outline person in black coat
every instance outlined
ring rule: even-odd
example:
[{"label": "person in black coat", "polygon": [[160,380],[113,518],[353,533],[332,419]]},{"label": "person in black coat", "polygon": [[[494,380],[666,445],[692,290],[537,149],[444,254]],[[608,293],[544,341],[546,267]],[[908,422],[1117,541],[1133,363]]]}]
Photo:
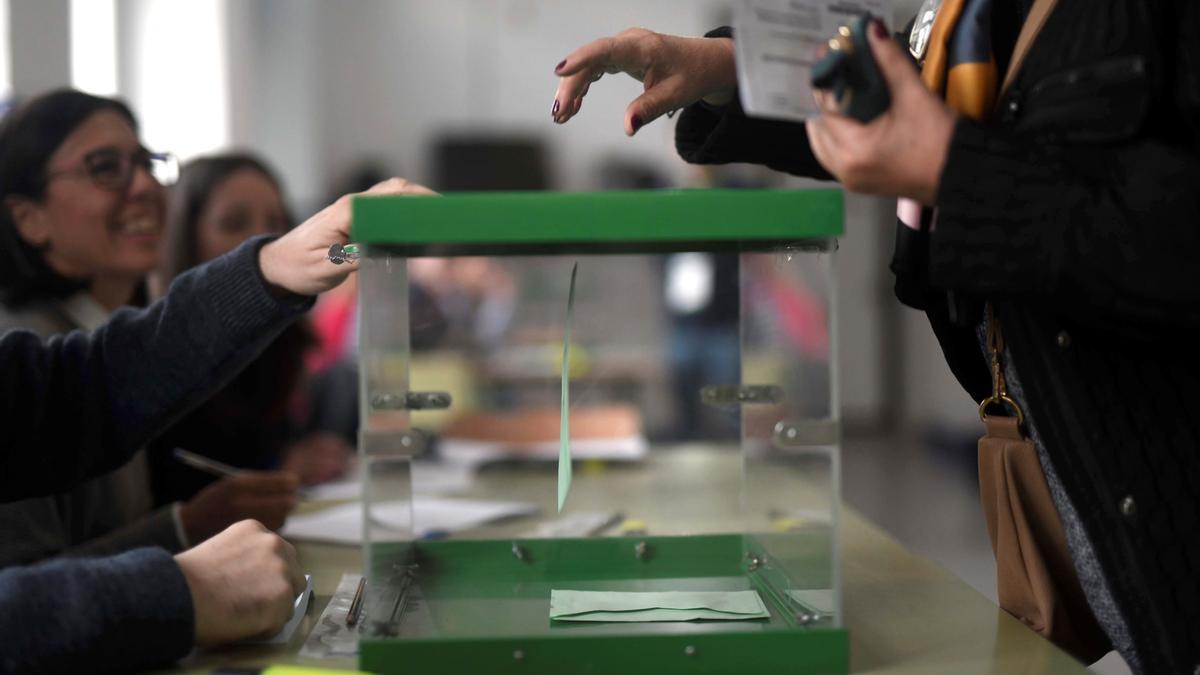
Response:
[{"label": "person in black coat", "polygon": [[[731,36],[727,29],[703,38],[681,38],[635,29],[588,44],[569,55],[555,70],[561,77],[551,115],[561,124],[579,111],[589,86],[600,73],[627,72],[644,81],[646,91],[625,110],[625,131],[631,135],[661,114],[684,107],[676,127],[676,147],[686,160],[700,163],[755,162],[795,174],[836,179],[854,191],[911,199],[938,210],[936,225],[920,229],[898,226],[893,268],[899,300],[926,312],[955,376],[976,402],[991,394],[991,381],[978,336],[984,301],[992,301],[1007,341],[1009,364],[1090,605],[1109,637],[1135,672],[1194,673],[1200,666],[1200,434],[1200,355],[1194,347],[1200,324],[1200,18],[1198,3],[1060,0],[988,124],[958,117],[920,83],[909,57],[883,35],[872,36],[872,49],[893,95],[890,109],[867,126],[829,112],[805,124],[749,119],[738,105]],[[991,26],[1002,74],[1030,3],[995,2]]]}]

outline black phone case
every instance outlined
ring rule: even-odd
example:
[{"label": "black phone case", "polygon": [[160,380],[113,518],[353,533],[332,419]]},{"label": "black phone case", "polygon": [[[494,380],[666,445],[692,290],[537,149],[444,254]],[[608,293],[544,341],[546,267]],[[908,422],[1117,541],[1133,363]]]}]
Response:
[{"label": "black phone case", "polygon": [[831,50],[813,66],[811,80],[813,88],[831,91],[843,114],[864,123],[870,122],[890,106],[890,95],[881,73],[873,57],[867,34],[873,17],[869,14],[863,14],[849,25],[852,50]]}]

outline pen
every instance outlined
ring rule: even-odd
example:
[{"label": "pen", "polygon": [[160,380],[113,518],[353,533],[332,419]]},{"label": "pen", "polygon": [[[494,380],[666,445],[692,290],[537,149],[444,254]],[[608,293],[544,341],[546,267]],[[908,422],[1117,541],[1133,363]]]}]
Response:
[{"label": "pen", "polygon": [[[239,475],[243,470],[213,459],[176,447],[173,451],[175,458],[192,468],[220,477]],[[311,499],[311,492],[302,486],[296,493],[300,499]]]},{"label": "pen", "polygon": [[349,607],[346,618],[346,625],[353,626],[357,623],[361,610],[365,585],[367,577],[363,576],[358,583],[356,592]]},{"label": "pen", "polygon": [[188,451],[178,447],[173,450],[174,457],[183,463],[195,469],[217,476],[232,476],[241,473],[239,469],[215,460]]}]

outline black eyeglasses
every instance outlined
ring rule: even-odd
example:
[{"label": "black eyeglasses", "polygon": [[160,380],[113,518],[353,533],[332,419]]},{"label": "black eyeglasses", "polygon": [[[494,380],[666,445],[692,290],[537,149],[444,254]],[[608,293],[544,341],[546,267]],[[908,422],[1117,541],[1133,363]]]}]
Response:
[{"label": "black eyeglasses", "polygon": [[159,183],[164,186],[172,185],[177,181],[179,174],[179,166],[177,158],[169,153],[153,153],[143,148],[131,154],[114,148],[101,148],[86,155],[79,167],[55,171],[47,173],[47,181],[56,177],[68,175],[86,176],[99,188],[107,190],[125,192],[132,183],[135,168],[143,168]]}]

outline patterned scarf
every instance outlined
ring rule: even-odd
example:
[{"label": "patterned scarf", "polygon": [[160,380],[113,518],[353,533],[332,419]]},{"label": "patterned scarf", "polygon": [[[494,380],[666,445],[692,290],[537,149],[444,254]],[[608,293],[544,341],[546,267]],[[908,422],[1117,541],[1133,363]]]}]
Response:
[{"label": "patterned scarf", "polygon": [[[996,61],[992,44],[992,0],[928,0],[919,13],[910,45],[914,51],[924,51],[921,79],[932,92],[944,98],[947,105],[960,114],[976,120],[986,120],[995,105],[999,85]],[[900,220],[911,227],[919,227],[924,222],[929,223],[932,230],[932,213],[913,200],[901,199],[896,212]],[[913,53],[919,60],[922,54]]]}]

